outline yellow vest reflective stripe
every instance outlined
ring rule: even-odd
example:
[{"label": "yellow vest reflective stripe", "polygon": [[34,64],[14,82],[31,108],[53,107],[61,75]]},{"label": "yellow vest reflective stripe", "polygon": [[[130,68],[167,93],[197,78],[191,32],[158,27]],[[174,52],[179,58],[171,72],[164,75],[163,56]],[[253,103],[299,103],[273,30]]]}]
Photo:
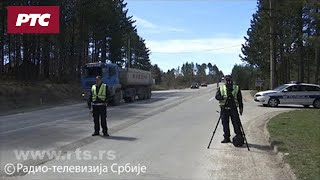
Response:
[{"label": "yellow vest reflective stripe", "polygon": [[92,88],[92,100],[93,102],[96,101],[97,97],[102,100],[105,101],[106,99],[106,84],[102,84],[100,88],[98,94],[96,91],[97,87],[96,89],[96,85],[93,85]]},{"label": "yellow vest reflective stripe", "polygon": [[[226,102],[227,96],[227,89],[226,85],[222,85],[221,87],[220,85],[220,92],[222,97],[223,95],[224,100],[219,101],[220,106],[224,106]],[[238,108],[239,103],[238,105],[238,102],[237,95],[239,91],[239,86],[235,85],[233,85],[233,89],[232,94],[234,97],[235,103]]]}]

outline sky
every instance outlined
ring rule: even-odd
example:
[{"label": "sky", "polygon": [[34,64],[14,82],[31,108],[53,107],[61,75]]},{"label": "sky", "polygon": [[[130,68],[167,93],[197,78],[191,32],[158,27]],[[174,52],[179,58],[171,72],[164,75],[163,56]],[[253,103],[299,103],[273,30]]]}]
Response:
[{"label": "sky", "polygon": [[165,72],[170,69],[181,67],[184,62],[192,62],[200,64],[210,62],[215,65],[226,74],[230,74],[234,65],[243,63],[238,56],[241,54],[241,45],[245,42],[244,37],[247,33],[252,15],[256,10],[256,0],[127,0],[128,15],[133,16],[139,35],[146,40],[146,45],[151,51],[150,59],[152,64],[157,64]]}]

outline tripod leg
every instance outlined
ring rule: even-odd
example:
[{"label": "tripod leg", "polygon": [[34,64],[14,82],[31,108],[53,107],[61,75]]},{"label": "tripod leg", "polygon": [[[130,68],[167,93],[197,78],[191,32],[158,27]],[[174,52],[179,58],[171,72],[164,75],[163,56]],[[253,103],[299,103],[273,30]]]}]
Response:
[{"label": "tripod leg", "polygon": [[248,143],[246,137],[243,127],[241,121],[240,122],[240,126],[244,139],[245,142],[247,147],[248,151],[250,151]]},{"label": "tripod leg", "polygon": [[211,139],[207,148],[208,149],[209,149],[214,136],[217,129],[219,123],[221,119],[221,116],[220,116],[216,125],[213,133]]}]

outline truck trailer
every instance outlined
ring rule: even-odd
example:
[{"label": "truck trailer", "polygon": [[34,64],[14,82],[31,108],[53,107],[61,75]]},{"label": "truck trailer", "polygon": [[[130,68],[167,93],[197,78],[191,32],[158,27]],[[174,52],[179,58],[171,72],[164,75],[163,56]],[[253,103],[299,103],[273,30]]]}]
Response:
[{"label": "truck trailer", "polygon": [[103,81],[108,87],[108,101],[113,105],[117,105],[123,100],[126,102],[132,102],[137,99],[141,100],[146,99],[150,99],[152,94],[151,91],[151,87],[153,83],[151,72],[132,68],[128,68],[124,69],[120,68],[115,64],[97,62],[99,63],[90,63],[86,64],[82,69],[81,76],[81,82],[83,90],[82,96],[86,100],[88,100],[92,85],[95,84],[95,80],[96,76],[101,76]]}]

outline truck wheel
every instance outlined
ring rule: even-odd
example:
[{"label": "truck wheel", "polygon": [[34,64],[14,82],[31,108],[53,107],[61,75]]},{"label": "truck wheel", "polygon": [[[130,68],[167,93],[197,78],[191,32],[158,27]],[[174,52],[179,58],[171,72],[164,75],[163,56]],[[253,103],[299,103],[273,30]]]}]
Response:
[{"label": "truck wheel", "polygon": [[121,100],[121,93],[120,92],[116,92],[113,98],[112,103],[113,106],[119,105]]},{"label": "truck wheel", "polygon": [[140,100],[144,100],[147,99],[147,95],[148,89],[146,88],[142,88],[139,92],[141,93],[138,95],[138,99]]},{"label": "truck wheel", "polygon": [[150,99],[151,97],[151,91],[148,91],[147,94],[147,98],[145,99]]},{"label": "truck wheel", "polygon": [[145,99],[145,93],[138,95],[139,100],[141,100]]},{"label": "truck wheel", "polygon": [[129,102],[134,102],[135,100],[135,96],[132,96],[128,98],[129,100]]},{"label": "truck wheel", "polygon": [[131,102],[130,101],[130,98],[126,97],[125,99],[124,97],[124,101],[127,103]]}]

